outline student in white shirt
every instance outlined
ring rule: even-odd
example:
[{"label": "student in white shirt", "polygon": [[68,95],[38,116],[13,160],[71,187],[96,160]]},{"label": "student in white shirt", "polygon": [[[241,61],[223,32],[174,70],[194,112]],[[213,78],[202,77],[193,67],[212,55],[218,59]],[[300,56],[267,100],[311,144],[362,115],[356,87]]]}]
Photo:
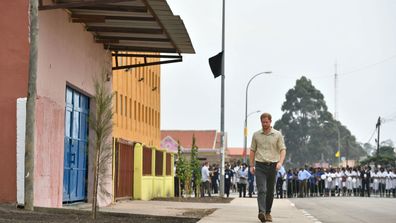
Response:
[{"label": "student in white shirt", "polygon": [[346,182],[347,195],[350,196],[352,195],[353,188],[352,187],[352,168],[349,167],[345,172]]},{"label": "student in white shirt", "polygon": [[352,186],[353,194],[354,196],[358,196],[358,187],[359,189],[358,182],[358,177],[359,175],[356,168],[353,168],[351,173],[352,181]]},{"label": "student in white shirt", "polygon": [[374,195],[378,195],[379,193],[379,173],[377,169],[375,169],[371,174],[371,176],[373,180],[372,189],[373,187],[372,191]]},{"label": "student in white shirt", "polygon": [[385,170],[382,166],[378,174],[379,182],[379,189],[380,197],[384,197],[385,193],[385,189],[386,177],[387,173],[386,175]]},{"label": "student in white shirt", "polygon": [[386,197],[390,197],[390,196],[392,189],[392,181],[391,176],[392,178],[392,172],[388,169],[386,170],[385,171],[385,175],[386,173],[385,180],[385,187]]}]

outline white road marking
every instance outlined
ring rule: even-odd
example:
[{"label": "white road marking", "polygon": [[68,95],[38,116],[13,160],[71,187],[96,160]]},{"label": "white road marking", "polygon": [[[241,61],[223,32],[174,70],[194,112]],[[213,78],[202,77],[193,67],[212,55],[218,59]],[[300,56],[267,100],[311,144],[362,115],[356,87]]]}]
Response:
[{"label": "white road marking", "polygon": [[[305,216],[309,219],[313,221],[315,223],[323,223],[317,219],[308,212],[306,210],[302,209],[301,210],[301,211],[303,214]],[[291,206],[295,207],[295,204],[291,202],[290,201]]]}]

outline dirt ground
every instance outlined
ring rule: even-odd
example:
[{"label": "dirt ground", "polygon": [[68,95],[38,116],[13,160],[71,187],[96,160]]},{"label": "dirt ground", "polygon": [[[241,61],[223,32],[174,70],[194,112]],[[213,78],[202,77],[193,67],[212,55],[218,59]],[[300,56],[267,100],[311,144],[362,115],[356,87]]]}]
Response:
[{"label": "dirt ground", "polygon": [[[92,218],[91,212],[68,209],[42,208],[37,208],[37,206],[33,212],[17,208],[13,205],[5,204],[0,204],[0,223],[6,222],[9,223],[19,222],[40,223],[55,222],[59,223],[80,222],[92,222],[105,223],[116,222],[139,223],[194,223],[200,220],[204,216],[208,215],[214,211],[209,209],[202,210],[197,214],[194,209],[192,210],[187,210],[184,217],[156,216],[149,215],[127,214],[119,213],[99,212],[95,222]],[[200,216],[202,217],[195,217]]]},{"label": "dirt ground", "polygon": [[181,197],[163,198],[156,198],[152,200],[165,201],[184,202],[210,203],[229,203],[234,199],[232,198],[225,198],[216,196],[211,196],[213,197]]},{"label": "dirt ground", "polygon": [[[92,220],[92,215],[90,211],[85,211],[72,209],[52,208],[40,208],[36,207],[34,211],[32,212],[19,208],[11,204],[0,204],[0,222],[30,222],[34,223],[55,222],[59,223],[80,222],[92,222],[105,223],[116,222],[139,223],[193,223],[197,222],[202,218],[212,213],[217,209],[183,209],[183,217],[161,216],[131,214],[107,212],[98,212],[96,221]],[[214,197],[182,198],[178,197],[170,198],[159,198],[153,199],[160,201],[183,202],[214,203],[227,203],[231,202],[233,198],[224,198],[213,196]]]}]

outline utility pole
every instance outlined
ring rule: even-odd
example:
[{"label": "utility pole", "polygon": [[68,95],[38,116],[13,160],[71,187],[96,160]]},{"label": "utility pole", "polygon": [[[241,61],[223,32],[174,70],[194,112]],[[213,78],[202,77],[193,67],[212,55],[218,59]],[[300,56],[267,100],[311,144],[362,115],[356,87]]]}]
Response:
[{"label": "utility pole", "polygon": [[24,208],[27,210],[33,211],[34,207],[34,167],[35,145],[35,116],[36,98],[37,92],[36,88],[37,70],[37,60],[38,50],[37,46],[38,34],[38,0],[29,0],[29,18],[30,26],[29,41],[30,39],[29,46],[30,46],[28,87],[28,91],[26,109],[26,122],[25,145],[25,181],[24,201],[25,203]]},{"label": "utility pole", "polygon": [[341,158],[341,150],[340,145],[341,147],[340,137],[340,133],[339,129],[338,124],[332,124],[334,125],[337,132],[337,143],[339,155],[339,166],[342,167]]},{"label": "utility pole", "polygon": [[225,136],[224,123],[225,116],[224,113],[225,107],[224,103],[225,99],[225,0],[223,0],[222,11],[222,61],[221,68],[222,66],[221,73],[222,71],[221,78],[221,127],[220,131],[221,131],[221,161],[220,182],[220,191],[219,196],[222,197],[224,196],[224,169],[225,145],[224,141]]},{"label": "utility pole", "polygon": [[381,123],[381,119],[379,116],[377,123],[376,122],[376,127],[378,131],[377,134],[378,134],[377,137],[377,152],[376,156],[377,154],[377,160],[379,156],[380,140],[380,129]]},{"label": "utility pole", "polygon": [[[337,106],[338,98],[338,81],[337,66],[337,62],[336,60],[335,67],[334,84],[334,119],[337,120],[338,120],[338,110]],[[341,161],[340,141],[340,134],[339,129],[337,124],[332,124],[336,127],[338,136],[338,152],[340,153],[339,156],[339,164],[340,168],[342,166]]]},{"label": "utility pole", "polygon": [[335,63],[335,67],[334,84],[334,119],[337,120],[338,120],[338,113],[337,109],[338,110],[337,106],[338,96],[338,86],[337,88],[338,82],[337,66],[337,62]]}]

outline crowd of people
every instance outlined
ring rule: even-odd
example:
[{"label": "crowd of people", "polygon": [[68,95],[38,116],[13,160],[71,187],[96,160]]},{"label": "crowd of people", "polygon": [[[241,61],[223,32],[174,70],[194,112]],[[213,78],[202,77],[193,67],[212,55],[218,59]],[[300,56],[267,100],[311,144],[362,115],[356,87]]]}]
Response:
[{"label": "crowd of people", "polygon": [[[224,194],[229,198],[230,193],[239,193],[240,197],[245,197],[248,195],[250,198],[255,192],[255,188],[254,177],[249,170],[248,166],[245,163],[238,162],[234,163],[225,163],[224,182]],[[201,182],[200,195],[201,197],[208,196],[219,193],[220,183],[220,171],[219,164],[211,164],[210,166],[208,162],[203,162],[201,169]],[[179,179],[175,173],[175,196],[178,196],[179,192],[178,193],[179,187],[178,188]],[[194,194],[197,191],[194,184],[194,175],[191,181],[191,187]],[[184,187],[184,182],[180,182],[181,184],[182,191]]]},{"label": "crowd of people", "polygon": [[306,167],[298,169],[280,170],[277,175],[276,192],[276,196],[280,198],[286,197],[290,198],[297,197],[336,196],[364,196],[368,197],[372,196],[385,197],[396,197],[396,168],[391,168],[363,166],[356,166],[358,167],[328,168],[320,168]]},{"label": "crowd of people", "polygon": [[[383,197],[396,197],[396,168],[391,168],[363,166],[336,168],[316,168],[306,166],[302,168],[295,168],[286,170],[282,167],[277,173],[275,188],[276,198],[316,197],[337,196],[364,196],[368,197],[372,196]],[[249,171],[249,166],[245,163],[237,162],[235,163],[226,163],[224,177],[224,193],[228,198],[231,193],[238,193],[240,197],[250,197],[257,193],[255,178],[253,174]],[[205,169],[206,173],[202,173],[201,192],[200,197],[209,196],[219,193],[220,183],[220,178],[219,165],[205,162],[202,170]]]},{"label": "crowd of people", "polygon": [[[225,163],[224,182],[224,193],[228,198],[231,192],[238,192],[240,197],[246,197],[247,191],[250,198],[254,192],[254,177],[249,170],[248,166],[244,163],[239,162],[235,164]],[[205,162],[202,169],[201,197],[205,196],[206,193],[209,197],[212,194],[216,194],[219,192],[220,182],[220,175],[219,168],[218,164],[213,164],[209,166],[207,161]]]}]

